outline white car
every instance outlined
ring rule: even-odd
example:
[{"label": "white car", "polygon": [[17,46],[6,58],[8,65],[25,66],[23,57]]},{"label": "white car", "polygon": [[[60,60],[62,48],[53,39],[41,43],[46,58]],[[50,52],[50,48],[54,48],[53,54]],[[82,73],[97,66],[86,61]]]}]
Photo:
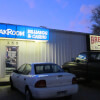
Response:
[{"label": "white car", "polygon": [[53,98],[58,97],[71,96],[73,94],[78,92],[78,85],[76,81],[75,75],[70,73],[64,72],[62,68],[56,64],[52,63],[33,63],[31,64],[24,64],[12,73],[10,79],[11,84],[11,88],[16,88],[20,91],[25,94],[26,98],[26,100],[31,100],[31,98],[42,99]]}]

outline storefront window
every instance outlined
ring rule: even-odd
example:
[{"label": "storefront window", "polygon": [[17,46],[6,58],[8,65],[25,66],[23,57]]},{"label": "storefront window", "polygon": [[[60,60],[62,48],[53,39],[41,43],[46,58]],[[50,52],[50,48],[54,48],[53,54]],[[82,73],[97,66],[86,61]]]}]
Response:
[{"label": "storefront window", "polygon": [[10,46],[6,48],[6,62],[5,60],[6,64],[6,74],[11,74],[11,73],[15,68],[16,70],[17,64],[17,55],[18,47],[12,46]]}]

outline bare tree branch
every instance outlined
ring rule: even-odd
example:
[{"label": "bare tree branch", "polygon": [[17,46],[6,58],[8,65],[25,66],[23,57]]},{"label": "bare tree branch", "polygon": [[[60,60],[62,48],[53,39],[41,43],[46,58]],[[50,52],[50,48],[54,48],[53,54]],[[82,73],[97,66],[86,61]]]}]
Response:
[{"label": "bare tree branch", "polygon": [[99,34],[100,36],[100,6],[97,6],[96,8],[92,10],[92,15],[91,20],[94,24],[92,26],[92,32],[95,34]]}]

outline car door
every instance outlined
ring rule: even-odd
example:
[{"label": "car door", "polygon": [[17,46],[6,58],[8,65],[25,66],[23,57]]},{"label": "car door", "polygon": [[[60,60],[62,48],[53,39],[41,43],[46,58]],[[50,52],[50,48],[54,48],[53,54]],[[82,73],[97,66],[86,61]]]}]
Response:
[{"label": "car door", "polygon": [[26,64],[21,65],[18,69],[18,73],[16,73],[16,86],[20,91],[20,87],[19,87],[21,83],[20,82],[19,80],[21,76],[23,71],[25,68]]},{"label": "car door", "polygon": [[90,78],[95,79],[100,79],[100,53],[98,52],[92,52],[91,54],[90,52],[90,57],[88,65],[88,74]]},{"label": "car door", "polygon": [[25,93],[25,87],[27,83],[26,81],[27,81],[28,76],[31,71],[31,65],[30,64],[26,64],[24,70],[22,72],[20,77],[19,78],[19,88],[22,93]]}]

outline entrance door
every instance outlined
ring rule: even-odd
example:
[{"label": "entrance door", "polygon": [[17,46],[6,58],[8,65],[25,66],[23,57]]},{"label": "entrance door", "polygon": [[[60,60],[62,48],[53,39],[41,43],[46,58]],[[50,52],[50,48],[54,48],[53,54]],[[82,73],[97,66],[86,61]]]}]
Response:
[{"label": "entrance door", "polygon": [[6,75],[10,75],[14,69],[15,70],[17,67],[17,57],[18,47],[16,46],[7,46],[6,49]]}]

